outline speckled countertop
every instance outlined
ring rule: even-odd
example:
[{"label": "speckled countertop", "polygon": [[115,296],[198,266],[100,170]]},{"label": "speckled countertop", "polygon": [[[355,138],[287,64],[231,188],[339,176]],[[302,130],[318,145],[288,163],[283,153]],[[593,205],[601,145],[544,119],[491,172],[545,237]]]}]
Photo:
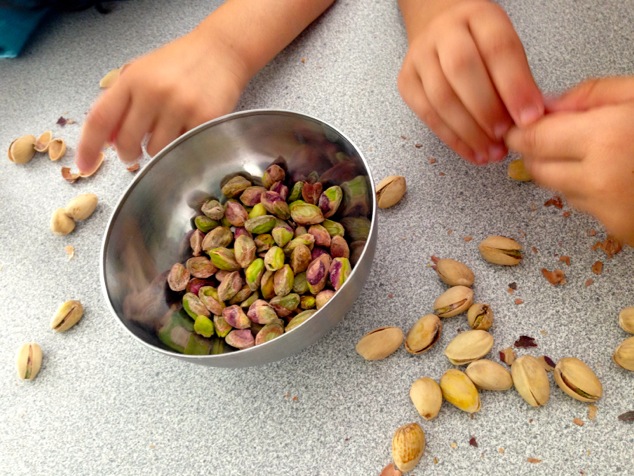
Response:
[{"label": "speckled countertop", "polygon": [[[330,122],[360,146],[377,180],[391,173],[407,176],[408,195],[397,207],[380,211],[376,259],[361,296],[339,327],[299,355],[265,366],[234,370],[202,367],[163,356],[135,342],[112,317],[100,289],[98,270],[100,246],[109,215],[132,177],[109,150],[103,168],[92,178],[70,185],[60,178],[60,166],[71,165],[84,116],[99,92],[98,80],[110,69],[191,29],[220,2],[123,1],[105,17],[93,10],[61,16],[45,23],[19,59],[0,62],[1,145],[5,151],[14,137],[51,130],[69,143],[69,154],[58,164],[42,158],[23,166],[0,160],[0,321],[0,474],[235,475],[377,475],[389,461],[393,430],[403,424],[417,420],[427,433],[426,455],[412,474],[595,474],[628,474],[634,461],[634,426],[618,421],[618,415],[634,408],[634,375],[616,367],[610,355],[626,334],[616,325],[619,310],[634,303],[634,251],[628,248],[610,259],[592,245],[606,238],[599,223],[573,210],[544,205],[553,193],[507,179],[505,163],[478,169],[460,160],[426,130],[399,98],[395,80],[407,43],[395,1],[341,0],[253,80],[238,107],[295,109]],[[493,359],[521,335],[534,336],[539,347],[518,350],[518,354],[580,357],[595,370],[605,387],[595,420],[589,418],[587,405],[567,397],[553,383],[549,405],[531,409],[516,392],[482,392],[482,410],[472,417],[445,403],[437,420],[422,421],[408,397],[413,380],[426,375],[437,379],[451,366],[443,354],[444,345],[467,323],[465,317],[446,319],[441,342],[427,354],[412,357],[402,348],[383,362],[365,362],[354,350],[355,342],[368,330],[387,324],[409,329],[445,288],[428,265],[432,255],[455,258],[470,264],[476,275],[476,299],[491,304],[495,313]],[[634,73],[634,1],[538,0],[529,2],[503,2],[522,37],[537,81],[545,92],[560,91],[589,76]],[[96,213],[68,237],[55,237],[48,231],[51,212],[79,192],[94,192],[101,198]],[[527,251],[523,265],[512,268],[493,267],[479,257],[476,244],[488,234],[506,234],[519,240]],[[14,359],[19,346],[30,339],[40,343],[45,353],[43,368],[35,381],[23,382],[16,377]],[[47,327],[61,301],[78,298],[86,305],[86,317],[72,331],[57,335]],[[568,283],[555,288],[542,277],[541,268],[563,268]],[[598,260],[604,263],[603,274],[595,275],[590,268]],[[66,244],[76,249],[71,260],[64,251]],[[59,116],[73,120],[63,126],[57,124]],[[570,266],[559,261],[560,256],[570,256]]]}]

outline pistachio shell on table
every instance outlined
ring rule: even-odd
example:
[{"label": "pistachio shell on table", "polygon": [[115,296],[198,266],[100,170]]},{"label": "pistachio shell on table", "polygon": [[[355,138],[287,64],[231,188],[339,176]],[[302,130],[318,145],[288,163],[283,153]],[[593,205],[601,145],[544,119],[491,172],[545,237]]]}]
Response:
[{"label": "pistachio shell on table", "polygon": [[442,323],[438,316],[431,314],[427,314],[420,318],[409,330],[405,339],[405,347],[408,352],[412,354],[421,354],[428,351],[437,343],[440,338],[442,330]]},{"label": "pistachio shell on table", "polygon": [[41,134],[37,139],[34,145],[34,150],[37,152],[43,153],[47,152],[50,143],[53,137],[53,133],[49,130]]},{"label": "pistachio shell on table", "polygon": [[65,154],[67,150],[66,144],[64,140],[60,138],[54,138],[49,142],[47,151],[50,161],[56,161],[62,158]]},{"label": "pistachio shell on table", "polygon": [[79,322],[83,316],[84,312],[83,306],[79,300],[68,300],[59,306],[53,317],[50,326],[55,332],[64,332],[68,330]]},{"label": "pistachio shell on table", "polygon": [[513,385],[512,377],[510,372],[505,367],[498,363],[487,359],[480,359],[470,363],[464,371],[467,375],[478,388],[484,390],[501,391],[510,389]]},{"label": "pistachio shell on table", "polygon": [[383,209],[392,207],[398,203],[402,199],[406,192],[407,187],[405,177],[397,175],[390,175],[379,181],[376,187],[376,195],[378,207]]},{"label": "pistachio shell on table", "polygon": [[35,136],[30,134],[19,137],[10,144],[8,151],[8,157],[10,161],[19,164],[23,164],[27,163],[32,159],[36,152],[35,148],[36,140]]},{"label": "pistachio shell on table", "polygon": [[470,287],[473,285],[475,277],[473,271],[465,264],[457,260],[449,258],[442,258],[432,257],[433,264],[432,267],[436,272],[441,281],[450,286],[456,286],[460,285]]},{"label": "pistachio shell on table", "polygon": [[621,342],[614,352],[612,357],[614,362],[621,367],[625,369],[630,371],[634,371],[634,335],[633,337],[628,338]]},{"label": "pistachio shell on table", "polygon": [[459,333],[450,341],[446,348],[444,353],[451,363],[455,365],[464,365],[483,358],[492,348],[494,339],[492,335],[486,331],[482,330],[467,330]]},{"label": "pistachio shell on table", "polygon": [[75,221],[70,217],[66,213],[65,208],[57,208],[53,213],[50,223],[50,227],[52,232],[57,235],[67,235],[75,229],[76,225]]},{"label": "pistachio shell on table", "polygon": [[530,405],[535,407],[544,405],[548,402],[550,395],[550,385],[546,371],[539,361],[534,357],[530,355],[524,355],[517,358],[511,366],[511,372],[514,386],[522,398]]},{"label": "pistachio shell on table", "polygon": [[596,375],[589,366],[579,359],[574,357],[567,357],[559,359],[553,372],[555,382],[566,394],[577,400],[590,403],[595,402],[601,398],[602,394],[602,385]]},{"label": "pistachio shell on table", "polygon": [[467,312],[467,318],[469,325],[472,329],[489,330],[493,323],[493,312],[491,308],[488,304],[480,303],[474,303],[469,308]]},{"label": "pistachio shell on table", "polygon": [[421,417],[427,420],[433,420],[438,414],[442,404],[442,391],[438,383],[430,377],[421,377],[412,383],[409,394],[411,400]]},{"label": "pistachio shell on table", "polygon": [[477,388],[467,375],[467,374],[457,369],[448,369],[441,378],[439,384],[441,388],[443,397],[445,400],[461,410],[470,413],[474,413],[479,411],[481,407],[480,396]]},{"label": "pistachio shell on table", "polygon": [[365,334],[357,343],[355,347],[356,352],[367,360],[381,360],[396,352],[403,342],[403,332],[399,327],[386,326],[377,328]]},{"label": "pistachio shell on table", "polygon": [[395,464],[401,472],[408,472],[414,469],[418,464],[424,452],[426,445],[426,440],[424,432],[418,423],[411,423],[397,428],[392,440],[392,457]]},{"label": "pistachio shell on table", "polygon": [[494,264],[509,266],[518,265],[522,260],[523,256],[522,251],[522,247],[518,242],[511,238],[497,235],[493,235],[488,237],[480,243],[478,247],[481,255],[487,262]]},{"label": "pistachio shell on table", "polygon": [[524,160],[522,158],[518,158],[509,162],[507,170],[507,173],[510,178],[517,181],[526,182],[532,181],[532,177],[526,168]]},{"label": "pistachio shell on table", "polygon": [[452,317],[456,316],[468,310],[473,303],[474,292],[470,287],[458,285],[450,288],[437,297],[433,304],[434,314],[441,318]]},{"label": "pistachio shell on table", "polygon": [[619,314],[619,325],[624,331],[634,335],[634,306],[630,306],[632,307],[627,307],[621,310]]}]

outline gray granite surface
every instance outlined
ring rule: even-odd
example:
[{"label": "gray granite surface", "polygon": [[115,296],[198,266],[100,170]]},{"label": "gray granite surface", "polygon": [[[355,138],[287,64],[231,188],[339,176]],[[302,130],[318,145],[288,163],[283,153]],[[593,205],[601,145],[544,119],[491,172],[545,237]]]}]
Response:
[{"label": "gray granite surface", "polygon": [[[610,259],[592,246],[606,235],[595,220],[568,208],[544,207],[552,192],[506,178],[506,163],[478,168],[460,160],[423,126],[399,98],[395,80],[407,45],[396,1],[341,0],[253,80],[237,108],[283,108],[310,114],[334,124],[362,149],[376,181],[391,173],[407,177],[408,193],[400,205],[380,212],[376,259],[362,294],[342,323],[324,338],[300,354],[269,365],[236,370],[201,367],[161,355],[137,343],[112,317],[100,289],[98,268],[101,240],[110,214],[132,177],[109,150],[103,168],[92,178],[70,185],[60,178],[60,166],[71,165],[82,122],[99,89],[98,81],[108,70],[193,28],[219,1],[130,0],[105,17],[93,10],[57,17],[43,25],[20,58],[0,62],[1,145],[5,152],[14,137],[50,130],[67,141],[70,153],[58,164],[42,158],[23,166],[0,160],[0,412],[0,475],[116,475],[377,475],[390,460],[390,442],[397,426],[418,421],[428,435],[425,456],[412,474],[490,475],[529,474],[630,474],[634,460],[634,426],[618,421],[618,415],[634,408],[634,376],[611,362],[612,351],[627,336],[617,325],[618,310],[634,304],[634,251],[629,247]],[[595,420],[589,419],[587,405],[567,397],[553,383],[550,402],[540,409],[530,408],[515,391],[482,393],[482,410],[472,417],[445,403],[437,419],[423,422],[408,398],[409,387],[416,378],[426,375],[437,379],[451,366],[443,354],[444,345],[467,323],[464,316],[446,320],[441,342],[427,354],[412,357],[403,348],[383,361],[367,363],[353,350],[356,342],[368,329],[393,324],[408,330],[445,288],[429,265],[431,255],[461,259],[476,271],[476,300],[490,303],[495,313],[493,358],[522,334],[536,337],[538,348],[517,350],[519,354],[580,357],[593,368],[605,387]],[[560,91],[589,76],[634,73],[634,0],[502,1],[519,31],[539,85],[547,92]],[[79,192],[95,192],[101,200],[95,214],[68,237],[55,237],[48,231],[51,212]],[[476,244],[490,233],[516,237],[528,251],[523,265],[512,268],[493,267],[479,257]],[[46,356],[39,377],[30,383],[17,379],[14,358],[21,343],[32,340],[40,343]],[[48,323],[61,301],[78,298],[86,305],[86,317],[70,332],[55,335]],[[569,282],[553,287],[541,275],[540,269],[564,268]],[[592,274],[591,265],[599,259],[605,264],[602,275]],[[60,116],[76,121],[63,127],[55,124]],[[76,255],[69,260],[63,247],[73,245]],[[569,267],[558,260],[561,255],[571,256]],[[507,291],[511,282],[518,284],[514,295]]]}]

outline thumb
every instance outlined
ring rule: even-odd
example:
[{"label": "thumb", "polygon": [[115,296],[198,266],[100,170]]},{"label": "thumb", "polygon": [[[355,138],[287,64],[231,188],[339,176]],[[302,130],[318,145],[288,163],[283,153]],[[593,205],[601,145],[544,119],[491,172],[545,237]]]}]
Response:
[{"label": "thumb", "polygon": [[585,81],[579,84],[558,97],[545,100],[548,112],[575,111],[582,111],[603,106],[617,104],[628,101],[634,101],[634,76],[615,76],[610,77],[591,79]]}]

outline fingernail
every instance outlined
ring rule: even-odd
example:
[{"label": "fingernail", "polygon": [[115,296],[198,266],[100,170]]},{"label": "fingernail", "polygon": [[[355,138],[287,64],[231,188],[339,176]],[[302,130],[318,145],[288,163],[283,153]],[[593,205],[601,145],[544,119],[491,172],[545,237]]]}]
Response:
[{"label": "fingernail", "polygon": [[519,118],[519,126],[525,126],[529,125],[534,122],[538,119],[543,115],[543,107],[539,106],[532,105],[527,107],[520,111]]},{"label": "fingernail", "polygon": [[506,151],[507,152],[505,147],[499,144],[496,144],[489,147],[489,157],[491,162],[498,162],[502,160],[503,160],[506,155]]},{"label": "fingernail", "polygon": [[478,153],[475,153],[474,158],[475,162],[479,165],[483,165],[487,163],[488,162],[487,157],[482,154]]},{"label": "fingernail", "polygon": [[494,135],[496,140],[501,140],[504,136],[511,126],[505,123],[501,123],[494,126]]}]

